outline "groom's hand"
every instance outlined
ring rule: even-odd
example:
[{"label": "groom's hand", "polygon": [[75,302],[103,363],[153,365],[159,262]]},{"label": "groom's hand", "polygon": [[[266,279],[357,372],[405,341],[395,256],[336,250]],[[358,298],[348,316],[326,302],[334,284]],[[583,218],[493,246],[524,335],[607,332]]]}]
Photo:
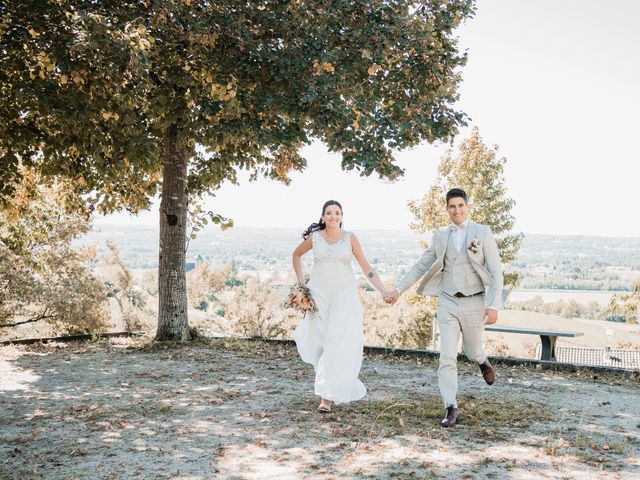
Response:
[{"label": "groom's hand", "polygon": [[491,325],[496,323],[498,316],[498,310],[497,310],[493,308],[488,308],[485,310],[484,323],[486,325]]}]

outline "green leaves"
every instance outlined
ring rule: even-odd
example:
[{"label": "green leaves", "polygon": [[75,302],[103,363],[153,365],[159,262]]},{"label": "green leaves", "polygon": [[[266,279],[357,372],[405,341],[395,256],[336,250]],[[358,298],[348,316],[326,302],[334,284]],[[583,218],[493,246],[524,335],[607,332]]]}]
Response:
[{"label": "green leaves", "polygon": [[[197,203],[189,209],[188,224],[190,231],[188,235],[188,240],[192,240],[197,237],[197,233],[210,223],[218,225],[221,229],[223,231],[233,227],[233,220],[224,217],[211,211],[205,212],[201,204]],[[185,250],[188,248],[188,242]]]},{"label": "green leaves", "polygon": [[[458,70],[467,60],[458,52],[453,30],[474,12],[471,0],[422,5],[416,9],[410,1],[283,2],[266,4],[194,1],[186,2],[126,0],[114,3],[12,3],[1,10],[0,51],[4,69],[0,74],[0,155],[4,160],[0,176],[0,192],[6,196],[17,173],[16,157],[49,177],[81,178],[75,193],[89,196],[101,211],[144,209],[159,188],[163,130],[178,118],[191,153],[189,191],[194,195],[215,191],[226,180],[235,182],[235,171],[241,168],[287,182],[284,170],[304,168],[304,162],[295,152],[312,137],[324,140],[332,151],[342,152],[345,167],[392,179],[401,174],[393,160],[392,149],[409,147],[423,141],[450,140],[467,117],[453,108],[460,79]],[[216,153],[204,157],[195,151],[196,144]]]}]

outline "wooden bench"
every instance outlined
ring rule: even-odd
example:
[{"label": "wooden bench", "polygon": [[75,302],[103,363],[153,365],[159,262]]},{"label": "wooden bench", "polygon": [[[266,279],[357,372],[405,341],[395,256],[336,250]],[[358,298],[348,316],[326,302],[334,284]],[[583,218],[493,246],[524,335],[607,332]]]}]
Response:
[{"label": "wooden bench", "polygon": [[485,331],[523,334],[536,335],[540,336],[542,345],[541,360],[556,361],[555,350],[556,341],[558,337],[573,337],[584,336],[583,332],[564,331],[556,330],[547,330],[505,326],[485,326]]}]

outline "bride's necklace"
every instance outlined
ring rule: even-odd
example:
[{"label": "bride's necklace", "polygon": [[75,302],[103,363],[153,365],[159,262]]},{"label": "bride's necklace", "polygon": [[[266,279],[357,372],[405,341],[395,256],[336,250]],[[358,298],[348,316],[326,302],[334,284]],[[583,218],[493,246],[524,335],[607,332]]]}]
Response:
[{"label": "bride's necklace", "polygon": [[332,243],[334,243],[338,241],[342,234],[342,230],[340,229],[337,230],[337,235],[335,235],[335,237],[329,234],[329,232],[326,228],[325,230],[325,234],[328,240]]}]

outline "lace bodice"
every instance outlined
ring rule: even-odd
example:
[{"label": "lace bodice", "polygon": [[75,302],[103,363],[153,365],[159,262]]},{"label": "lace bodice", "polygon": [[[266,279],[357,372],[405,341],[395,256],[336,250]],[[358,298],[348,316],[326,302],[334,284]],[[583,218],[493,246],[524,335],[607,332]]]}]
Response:
[{"label": "lace bodice", "polygon": [[312,235],[313,254],[315,264],[330,263],[339,263],[351,266],[351,262],[353,255],[351,243],[351,232],[345,232],[342,238],[334,243],[329,243],[324,237],[320,231],[314,231]]}]

